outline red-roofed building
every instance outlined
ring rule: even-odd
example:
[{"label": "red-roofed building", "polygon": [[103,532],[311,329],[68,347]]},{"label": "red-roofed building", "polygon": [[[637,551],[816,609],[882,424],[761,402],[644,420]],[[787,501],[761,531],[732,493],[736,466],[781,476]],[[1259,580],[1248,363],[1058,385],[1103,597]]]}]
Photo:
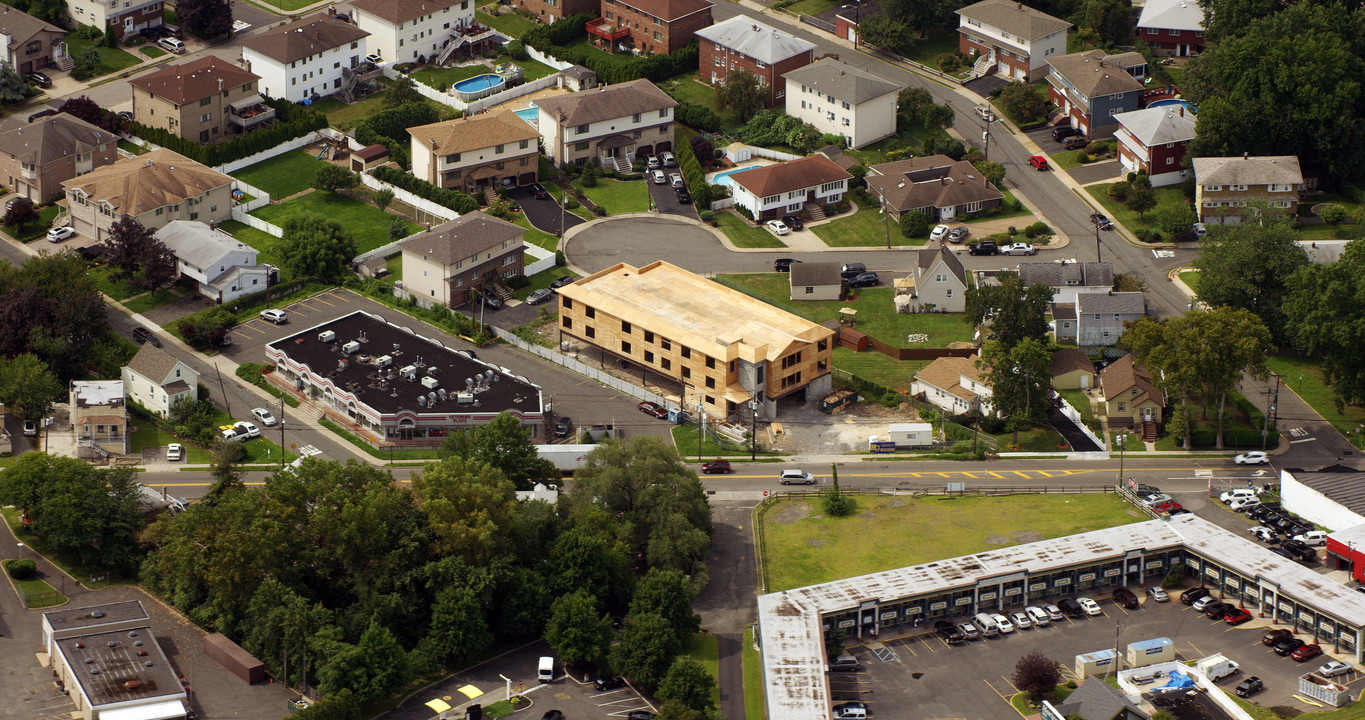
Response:
[{"label": "red-roofed building", "polygon": [[714,4],[708,0],[601,0],[600,17],[585,26],[594,44],[613,52],[619,47],[633,48],[647,54],[668,53],[684,47],[693,40],[697,31],[712,25],[711,9]]},{"label": "red-roofed building", "polygon": [[730,175],[736,207],[746,208],[756,222],[760,222],[777,217],[789,215],[803,216],[813,207],[823,207],[844,200],[851,175],[823,154],[810,156],[740,172]]}]

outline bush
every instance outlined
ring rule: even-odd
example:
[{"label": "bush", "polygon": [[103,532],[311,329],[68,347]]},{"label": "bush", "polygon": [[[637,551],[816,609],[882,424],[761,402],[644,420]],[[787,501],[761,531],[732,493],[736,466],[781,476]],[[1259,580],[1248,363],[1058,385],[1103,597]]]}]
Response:
[{"label": "bush", "polygon": [[27,580],[35,577],[37,573],[36,562],[31,559],[25,558],[23,559],[10,561],[7,565],[7,570],[10,576],[16,580]]},{"label": "bush", "polygon": [[721,118],[716,112],[707,107],[687,101],[680,101],[678,106],[675,110],[675,116],[677,121],[695,129],[707,132],[715,132],[719,130],[721,125]]},{"label": "bush", "polygon": [[1338,225],[1347,219],[1348,213],[1344,207],[1338,204],[1329,204],[1320,209],[1318,214],[1325,224]]},{"label": "bush", "polygon": [[377,179],[390,184],[460,213],[465,214],[477,209],[478,205],[474,198],[459,191],[441,188],[403,171],[389,166],[381,166],[371,171],[371,175]]},{"label": "bush", "polygon": [[506,280],[507,287],[512,290],[520,290],[529,286],[531,282],[529,278],[524,275],[518,275]]},{"label": "bush", "polygon": [[929,224],[928,217],[923,213],[915,211],[908,211],[902,215],[899,222],[902,235],[907,238],[920,238],[927,237],[929,230]]},{"label": "bush", "polygon": [[1108,150],[1108,146],[1107,142],[1101,141],[1093,141],[1086,146],[1086,154],[1094,156],[1100,156],[1105,154]]},{"label": "bush", "polygon": [[1120,181],[1114,183],[1107,191],[1110,197],[1120,201],[1124,201],[1132,187],[1128,181]]},{"label": "bush", "polygon": [[1035,236],[1048,235],[1052,234],[1051,228],[1044,222],[1040,220],[1027,227],[1035,232]]},{"label": "bush", "polygon": [[515,60],[525,61],[530,59],[523,43],[519,40],[513,40],[506,46],[507,54]]}]

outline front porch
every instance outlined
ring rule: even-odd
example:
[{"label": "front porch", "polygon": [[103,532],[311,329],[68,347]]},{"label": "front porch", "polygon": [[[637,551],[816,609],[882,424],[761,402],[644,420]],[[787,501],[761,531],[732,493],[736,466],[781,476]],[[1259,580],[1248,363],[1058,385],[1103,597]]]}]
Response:
[{"label": "front porch", "polygon": [[617,134],[602,139],[596,143],[597,152],[596,156],[599,164],[605,168],[629,174],[633,161],[637,154],[653,154],[653,145],[642,146],[637,149],[635,139],[625,134]]}]

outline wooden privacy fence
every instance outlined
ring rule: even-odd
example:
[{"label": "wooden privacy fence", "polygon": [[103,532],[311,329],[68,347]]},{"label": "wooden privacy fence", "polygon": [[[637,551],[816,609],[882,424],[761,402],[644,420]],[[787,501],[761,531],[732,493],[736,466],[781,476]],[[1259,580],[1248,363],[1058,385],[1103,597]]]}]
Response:
[{"label": "wooden privacy fence", "polygon": [[875,350],[887,356],[900,361],[913,360],[932,360],[944,357],[971,357],[979,351],[975,348],[961,348],[957,349],[939,348],[897,348],[871,336],[867,336],[870,346]]}]

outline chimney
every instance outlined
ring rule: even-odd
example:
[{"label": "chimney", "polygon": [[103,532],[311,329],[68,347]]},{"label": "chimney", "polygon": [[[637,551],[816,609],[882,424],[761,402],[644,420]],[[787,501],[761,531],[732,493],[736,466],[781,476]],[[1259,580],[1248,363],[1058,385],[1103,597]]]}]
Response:
[{"label": "chimney", "polygon": [[1180,117],[1182,117],[1183,119],[1184,113],[1184,106],[1182,105],[1180,106],[1179,107],[1179,111]]}]

